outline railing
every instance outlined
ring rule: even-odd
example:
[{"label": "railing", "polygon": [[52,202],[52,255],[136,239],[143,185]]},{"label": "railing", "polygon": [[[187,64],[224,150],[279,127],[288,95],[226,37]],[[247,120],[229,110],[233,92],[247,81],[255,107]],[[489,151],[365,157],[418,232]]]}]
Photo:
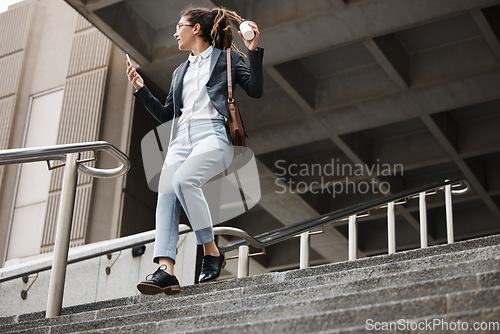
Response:
[{"label": "railing", "polygon": [[[104,151],[109,153],[121,163],[121,166],[113,169],[102,169],[90,167],[82,164],[78,160],[78,169],[82,172],[91,176],[99,178],[112,178],[120,176],[126,173],[130,168],[130,163],[127,156],[110,143],[103,141],[69,144],[41,147],[26,148],[18,149],[0,150],[0,165],[16,164],[34,162],[45,161],[49,164],[52,161],[65,161],[68,154],[74,153],[91,152]],[[50,170],[55,168],[49,165]]]},{"label": "railing", "polygon": [[[363,216],[370,210],[387,207],[388,217],[388,245],[389,253],[395,253],[394,212],[394,207],[409,199],[419,197],[421,248],[427,247],[427,231],[425,198],[430,195],[444,190],[447,221],[448,244],[453,242],[453,224],[451,195],[463,193],[469,189],[465,179],[454,179],[430,184],[369,201],[343,209],[332,212],[284,227],[253,236],[243,230],[232,227],[214,227],[214,235],[234,235],[242,240],[219,247],[223,253],[239,249],[238,277],[248,276],[249,262],[249,245],[258,248],[263,248],[299,236],[301,240],[300,245],[300,268],[309,267],[309,258],[310,236],[314,233],[310,231],[330,224],[334,225],[349,220],[349,231],[348,235],[349,249],[349,261],[357,258],[357,227],[356,218]],[[72,259],[67,263],[75,263],[126,249],[154,242],[154,238],[141,241]],[[51,269],[51,265],[1,278],[0,283],[9,280]],[[180,235],[192,231],[188,229],[179,232]]]},{"label": "railing", "polygon": [[[65,166],[60,200],[53,259],[51,269],[47,306],[46,317],[53,317],[61,314],[65,278],[75,197],[77,182],[78,170],[93,177],[102,178],[111,178],[123,175],[130,169],[130,163],[127,156],[111,144],[103,141],[93,142],[18,149],[0,150],[0,165],[18,164],[43,161],[47,162],[49,169]],[[97,155],[97,151],[103,151],[108,153],[121,163],[119,167],[111,169],[102,169],[86,166],[81,163],[86,162],[78,160],[81,152],[94,152],[94,161]],[[60,165],[55,167],[50,165],[50,161],[65,161],[64,165]]]},{"label": "railing", "polygon": [[332,212],[277,229],[253,236],[242,230],[230,227],[214,227],[214,234],[221,235],[231,235],[242,239],[242,240],[218,247],[224,252],[239,249],[238,277],[248,276],[248,254],[248,245],[258,248],[264,248],[297,236],[301,237],[300,256],[300,268],[309,267],[309,239],[310,231],[328,224],[334,225],[349,221],[348,235],[349,251],[349,260],[357,259],[357,227],[356,218],[361,214],[365,215],[371,210],[387,206],[388,232],[388,251],[390,255],[396,251],[394,209],[395,205],[405,203],[407,199],[419,197],[419,204],[421,248],[427,247],[426,196],[433,194],[444,189],[445,198],[447,233],[447,243],[454,243],[453,230],[452,201],[452,193],[460,194],[468,191],[469,188],[465,179],[454,179],[430,184],[359,204]]}]

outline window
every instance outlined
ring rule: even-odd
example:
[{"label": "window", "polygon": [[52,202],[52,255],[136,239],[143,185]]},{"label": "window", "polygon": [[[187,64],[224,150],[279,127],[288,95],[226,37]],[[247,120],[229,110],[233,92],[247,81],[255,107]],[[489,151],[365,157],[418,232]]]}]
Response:
[{"label": "window", "polygon": [[[18,184],[8,250],[7,260],[39,254],[47,205],[51,175],[44,161],[20,165],[20,171],[18,175]],[[31,97],[25,130],[25,147],[47,146],[57,144],[57,140],[64,90],[58,89],[49,92],[35,95]]]}]

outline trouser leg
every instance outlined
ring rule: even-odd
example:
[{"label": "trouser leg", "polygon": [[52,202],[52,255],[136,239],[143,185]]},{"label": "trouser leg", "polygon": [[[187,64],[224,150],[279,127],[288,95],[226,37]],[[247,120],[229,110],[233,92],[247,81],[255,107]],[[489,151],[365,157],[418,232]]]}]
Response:
[{"label": "trouser leg", "polygon": [[198,244],[204,244],[214,239],[213,230],[213,225],[209,207],[202,189],[202,186],[211,178],[224,170],[224,157],[222,152],[212,152],[212,153],[200,155],[192,159],[187,159],[185,163],[178,169],[174,176],[173,186],[178,198],[186,212],[196,235]]},{"label": "trouser leg", "polygon": [[208,204],[201,187],[214,176],[220,173],[230,164],[233,152],[225,131],[224,124],[214,125],[210,124],[194,126],[186,131],[179,132],[169,148],[160,179],[157,212],[157,232],[155,250],[155,261],[159,257],[169,257],[175,260],[175,250],[177,246],[180,204],[183,208],[195,233],[198,244],[204,244],[214,240],[212,221]]},{"label": "trouser leg", "polygon": [[180,213],[181,205],[172,187],[172,176],[189,154],[191,150],[180,139],[175,146],[169,147],[160,176],[157,205],[156,210],[156,231],[154,255],[153,261],[158,263],[159,259],[167,257],[175,261],[179,230]]},{"label": "trouser leg", "polygon": [[154,262],[158,263],[158,259],[162,257],[167,257],[176,260],[176,250],[179,232],[179,227],[180,211],[181,205],[175,193],[159,193],[158,198],[156,212],[156,232],[154,254]]},{"label": "trouser leg", "polygon": [[208,126],[199,126],[191,128],[190,137],[192,144],[192,150],[187,159],[179,166],[174,175],[172,182],[172,186],[188,217],[197,239],[197,243],[201,245],[214,240],[213,229],[213,224],[208,204],[202,189],[202,187],[207,181],[227,168],[231,161],[233,153],[232,148],[227,138],[224,125],[221,123]]}]

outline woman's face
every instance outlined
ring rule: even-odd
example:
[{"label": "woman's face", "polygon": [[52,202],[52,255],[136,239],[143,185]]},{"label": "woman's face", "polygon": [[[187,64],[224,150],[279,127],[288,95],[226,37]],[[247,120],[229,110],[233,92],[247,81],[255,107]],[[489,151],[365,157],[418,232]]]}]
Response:
[{"label": "woman's face", "polygon": [[194,44],[196,39],[196,35],[194,33],[194,28],[192,24],[191,24],[186,16],[182,16],[176,27],[176,32],[173,37],[177,39],[178,45],[179,50],[191,50]]}]

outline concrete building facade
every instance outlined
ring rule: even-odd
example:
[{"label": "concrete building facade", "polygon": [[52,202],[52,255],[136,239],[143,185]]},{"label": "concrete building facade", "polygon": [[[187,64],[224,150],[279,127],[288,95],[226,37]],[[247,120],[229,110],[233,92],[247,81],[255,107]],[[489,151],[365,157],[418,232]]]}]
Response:
[{"label": "concrete building facade", "polygon": [[[0,92],[1,149],[41,146],[102,140],[110,141],[124,152],[128,151],[132,104],[131,89],[123,71],[124,53],[84,18],[62,1],[27,0],[10,7],[8,11],[0,14],[0,49],[0,69],[4,78]],[[53,247],[62,179],[62,168],[49,171],[45,162],[0,167],[0,238],[2,262],[51,251]],[[84,175],[79,175],[71,242],[73,246],[120,237],[120,223],[123,198],[124,179],[96,180]],[[113,164],[104,156],[97,159],[100,166]],[[91,154],[82,158],[91,158]]]}]

